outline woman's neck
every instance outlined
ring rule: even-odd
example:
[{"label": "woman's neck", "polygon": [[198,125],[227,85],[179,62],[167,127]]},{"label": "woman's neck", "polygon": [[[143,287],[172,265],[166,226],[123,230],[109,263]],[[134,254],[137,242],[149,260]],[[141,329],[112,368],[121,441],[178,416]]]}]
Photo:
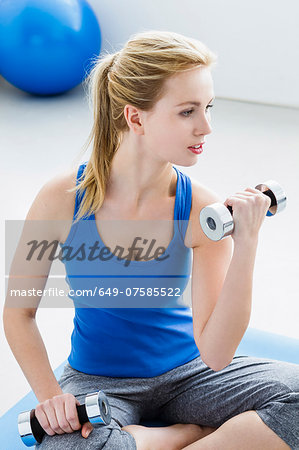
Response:
[{"label": "woman's neck", "polygon": [[122,142],[113,158],[111,167],[110,178],[107,187],[106,194],[108,198],[117,198],[122,195],[126,202],[137,206],[142,203],[148,202],[152,199],[165,198],[175,195],[176,185],[176,175],[171,163],[160,161],[150,157],[150,153],[143,148],[135,141],[129,143],[127,140]]}]

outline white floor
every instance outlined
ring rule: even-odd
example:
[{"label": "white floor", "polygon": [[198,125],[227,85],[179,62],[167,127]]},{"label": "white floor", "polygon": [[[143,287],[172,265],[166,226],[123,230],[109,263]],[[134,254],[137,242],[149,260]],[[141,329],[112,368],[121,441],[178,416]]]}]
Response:
[{"label": "white floor", "polygon": [[[299,126],[299,110],[218,99],[212,111],[213,121],[213,133],[206,140],[205,151],[198,159],[197,165],[189,168],[178,167],[183,171],[218,192],[223,201],[231,194],[269,179],[277,180],[284,188],[288,197],[287,209],[279,215],[266,218],[261,231],[255,267],[252,316],[249,326],[292,337],[299,338],[299,300],[297,283],[299,274],[298,245],[297,227],[299,222],[298,198],[299,144],[298,132]],[[43,184],[54,175],[87,158],[88,154],[80,158],[79,154],[90,130],[92,116],[81,86],[64,95],[51,98],[39,98],[30,96],[13,87],[0,78],[0,105],[1,193],[2,213],[1,228],[1,245],[5,248],[4,220],[23,220],[35,196]],[[37,312],[37,321],[53,370],[67,358],[70,348],[70,336],[72,329],[73,309],[44,309]],[[6,342],[1,319],[0,334],[0,346],[1,356],[0,377],[1,395],[0,416],[31,389]],[[4,256],[1,262],[2,275],[1,280],[3,293],[5,288],[4,275]]]}]

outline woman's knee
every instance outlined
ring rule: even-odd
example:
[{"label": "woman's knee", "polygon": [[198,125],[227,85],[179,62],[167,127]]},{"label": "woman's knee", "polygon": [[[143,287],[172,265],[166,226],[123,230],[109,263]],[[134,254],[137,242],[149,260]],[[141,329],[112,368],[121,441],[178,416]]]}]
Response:
[{"label": "woman's knee", "polygon": [[295,417],[299,424],[299,390],[292,389],[287,385],[277,380],[272,380],[274,381],[268,383],[268,387],[263,394],[257,401],[254,409],[259,410],[265,409],[269,412],[275,417],[280,415],[284,412],[291,417]]}]

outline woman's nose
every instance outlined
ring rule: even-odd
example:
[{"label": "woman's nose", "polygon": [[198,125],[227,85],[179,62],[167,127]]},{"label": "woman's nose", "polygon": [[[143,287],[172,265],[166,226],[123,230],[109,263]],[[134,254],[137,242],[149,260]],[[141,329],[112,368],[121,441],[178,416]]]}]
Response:
[{"label": "woman's nose", "polygon": [[198,136],[201,135],[207,135],[211,133],[212,131],[211,123],[209,118],[205,116],[203,119],[200,119],[200,122],[197,127],[194,134]]}]

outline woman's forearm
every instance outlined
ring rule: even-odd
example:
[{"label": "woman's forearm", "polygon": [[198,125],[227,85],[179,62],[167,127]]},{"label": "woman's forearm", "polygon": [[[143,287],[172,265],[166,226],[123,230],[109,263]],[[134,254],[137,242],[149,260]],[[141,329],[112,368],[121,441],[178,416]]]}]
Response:
[{"label": "woman's forearm", "polygon": [[23,372],[34,392],[39,402],[41,402],[56,395],[62,394],[63,392],[58,383],[51,368],[45,346],[37,326],[35,319],[20,313],[14,308],[9,308],[4,312],[3,321],[5,334],[11,349]]},{"label": "woman's forearm", "polygon": [[200,337],[199,344],[202,358],[205,363],[214,370],[220,370],[228,365],[232,360],[236,350],[248,326],[250,320],[252,301],[252,290],[254,266],[258,240],[254,239],[249,241],[235,243],[231,262],[219,297],[215,307]]}]

